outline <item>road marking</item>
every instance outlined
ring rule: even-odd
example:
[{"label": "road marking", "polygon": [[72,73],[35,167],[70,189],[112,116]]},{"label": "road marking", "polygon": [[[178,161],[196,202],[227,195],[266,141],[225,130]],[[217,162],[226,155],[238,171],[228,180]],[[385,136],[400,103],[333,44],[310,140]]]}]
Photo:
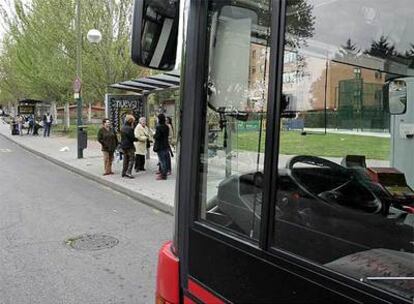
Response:
[{"label": "road marking", "polygon": [[1,149],[0,147],[0,153],[11,153],[12,151],[13,150],[7,149]]}]

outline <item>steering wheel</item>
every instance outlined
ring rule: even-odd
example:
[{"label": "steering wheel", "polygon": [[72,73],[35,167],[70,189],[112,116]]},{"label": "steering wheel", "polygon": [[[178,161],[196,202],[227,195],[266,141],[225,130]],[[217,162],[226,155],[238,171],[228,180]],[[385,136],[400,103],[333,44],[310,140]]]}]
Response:
[{"label": "steering wheel", "polygon": [[[288,161],[286,166],[289,170],[291,178],[295,181],[300,188],[311,194],[316,196],[325,201],[356,208],[364,210],[370,213],[376,213],[380,211],[382,207],[382,203],[373,192],[365,185],[358,180],[348,169],[329,160],[314,156],[301,155],[294,157]],[[339,176],[345,180],[342,184],[334,188],[319,193],[315,193],[310,190],[308,186],[302,183],[299,178],[295,177],[294,170],[294,165],[297,163],[303,163],[321,167],[328,167],[338,176]]]},{"label": "steering wheel", "polygon": [[342,174],[347,174],[349,175],[346,168],[336,163],[326,159],[320,157],[314,156],[304,155],[300,155],[292,158],[287,162],[286,167],[286,168],[290,170],[294,170],[294,165],[297,163],[303,163],[321,167],[328,167],[335,171],[339,171]]},{"label": "steering wheel", "polygon": [[[352,176],[348,170],[344,167],[336,163],[326,159],[316,156],[300,155],[292,158],[287,162],[286,166],[291,177],[297,184],[300,188],[304,190],[308,193],[329,201],[335,200],[338,196],[338,190],[345,186],[349,184],[352,179]],[[294,165],[298,163],[308,164],[319,167],[326,167],[332,170],[335,174],[343,177],[346,181],[341,185],[332,190],[324,191],[320,193],[315,193],[310,190],[308,186],[303,184],[298,177],[296,177],[294,173],[295,171]]]}]

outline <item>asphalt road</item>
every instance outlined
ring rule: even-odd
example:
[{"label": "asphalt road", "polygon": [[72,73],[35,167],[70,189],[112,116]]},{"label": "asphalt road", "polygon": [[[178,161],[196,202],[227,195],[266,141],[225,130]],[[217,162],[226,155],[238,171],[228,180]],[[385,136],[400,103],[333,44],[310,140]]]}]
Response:
[{"label": "asphalt road", "polygon": [[[162,243],[172,237],[173,217],[160,212],[57,166],[24,150],[0,136],[0,304],[95,304],[154,303],[154,296],[157,253]],[[83,243],[76,242],[78,236],[87,234],[97,236],[103,235],[115,238],[119,243],[111,248],[96,250],[74,249],[70,246],[92,246],[97,244],[88,240]]]}]

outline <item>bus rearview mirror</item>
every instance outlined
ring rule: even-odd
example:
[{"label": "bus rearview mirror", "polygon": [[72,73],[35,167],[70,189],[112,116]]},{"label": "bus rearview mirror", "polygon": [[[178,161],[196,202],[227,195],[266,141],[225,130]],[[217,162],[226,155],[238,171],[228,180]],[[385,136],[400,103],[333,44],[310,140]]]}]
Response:
[{"label": "bus rearview mirror", "polygon": [[405,81],[401,79],[396,79],[386,84],[384,88],[385,104],[388,104],[388,112],[392,115],[400,115],[406,113],[407,103],[407,85]]},{"label": "bus rearview mirror", "polygon": [[154,69],[165,70],[173,70],[176,63],[176,58],[178,37],[179,15],[179,0],[135,0],[132,34],[132,40],[131,55],[133,62],[141,66]]}]

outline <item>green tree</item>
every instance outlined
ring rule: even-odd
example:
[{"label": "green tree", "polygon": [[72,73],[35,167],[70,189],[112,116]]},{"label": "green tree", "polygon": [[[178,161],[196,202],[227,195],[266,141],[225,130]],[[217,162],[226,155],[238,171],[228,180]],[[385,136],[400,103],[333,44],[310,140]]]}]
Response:
[{"label": "green tree", "polygon": [[414,68],[414,44],[412,43],[410,43],[410,49],[405,52],[405,56],[404,57],[409,61],[409,65],[408,65],[410,69]]},{"label": "green tree", "polygon": [[395,46],[391,44],[390,43],[387,37],[383,36],[381,36],[378,41],[373,41],[371,45],[369,50],[366,51],[366,53],[372,56],[378,57],[381,58],[390,58],[399,55],[396,53]]},{"label": "green tree", "polygon": [[[1,10],[2,17],[7,26],[8,30],[2,42],[3,46],[0,56],[0,102],[14,101],[26,97],[55,101],[60,104],[72,100],[72,82],[75,77],[76,57],[75,0],[32,0],[30,4],[26,4],[21,0],[14,0],[14,6],[15,14],[11,17],[7,15],[5,8]],[[109,84],[131,78],[137,77],[148,72],[137,67],[130,61],[129,39],[131,27],[130,21],[132,12],[132,0],[81,0],[81,12],[82,50],[81,48],[82,68],[83,94],[86,102],[92,102],[102,100]],[[102,32],[103,38],[100,44],[92,45],[86,40],[86,32],[92,28],[97,28]]]},{"label": "green tree", "polygon": [[291,0],[287,2],[287,6],[286,39],[287,47],[294,48],[299,48],[301,44],[306,44],[306,39],[313,37],[314,31],[315,18],[312,13],[314,7],[305,0]]},{"label": "green tree", "polygon": [[352,42],[351,38],[348,38],[345,44],[341,46],[344,51],[344,53],[348,54],[352,54],[355,55],[359,53],[360,51],[360,50],[355,43]]}]

